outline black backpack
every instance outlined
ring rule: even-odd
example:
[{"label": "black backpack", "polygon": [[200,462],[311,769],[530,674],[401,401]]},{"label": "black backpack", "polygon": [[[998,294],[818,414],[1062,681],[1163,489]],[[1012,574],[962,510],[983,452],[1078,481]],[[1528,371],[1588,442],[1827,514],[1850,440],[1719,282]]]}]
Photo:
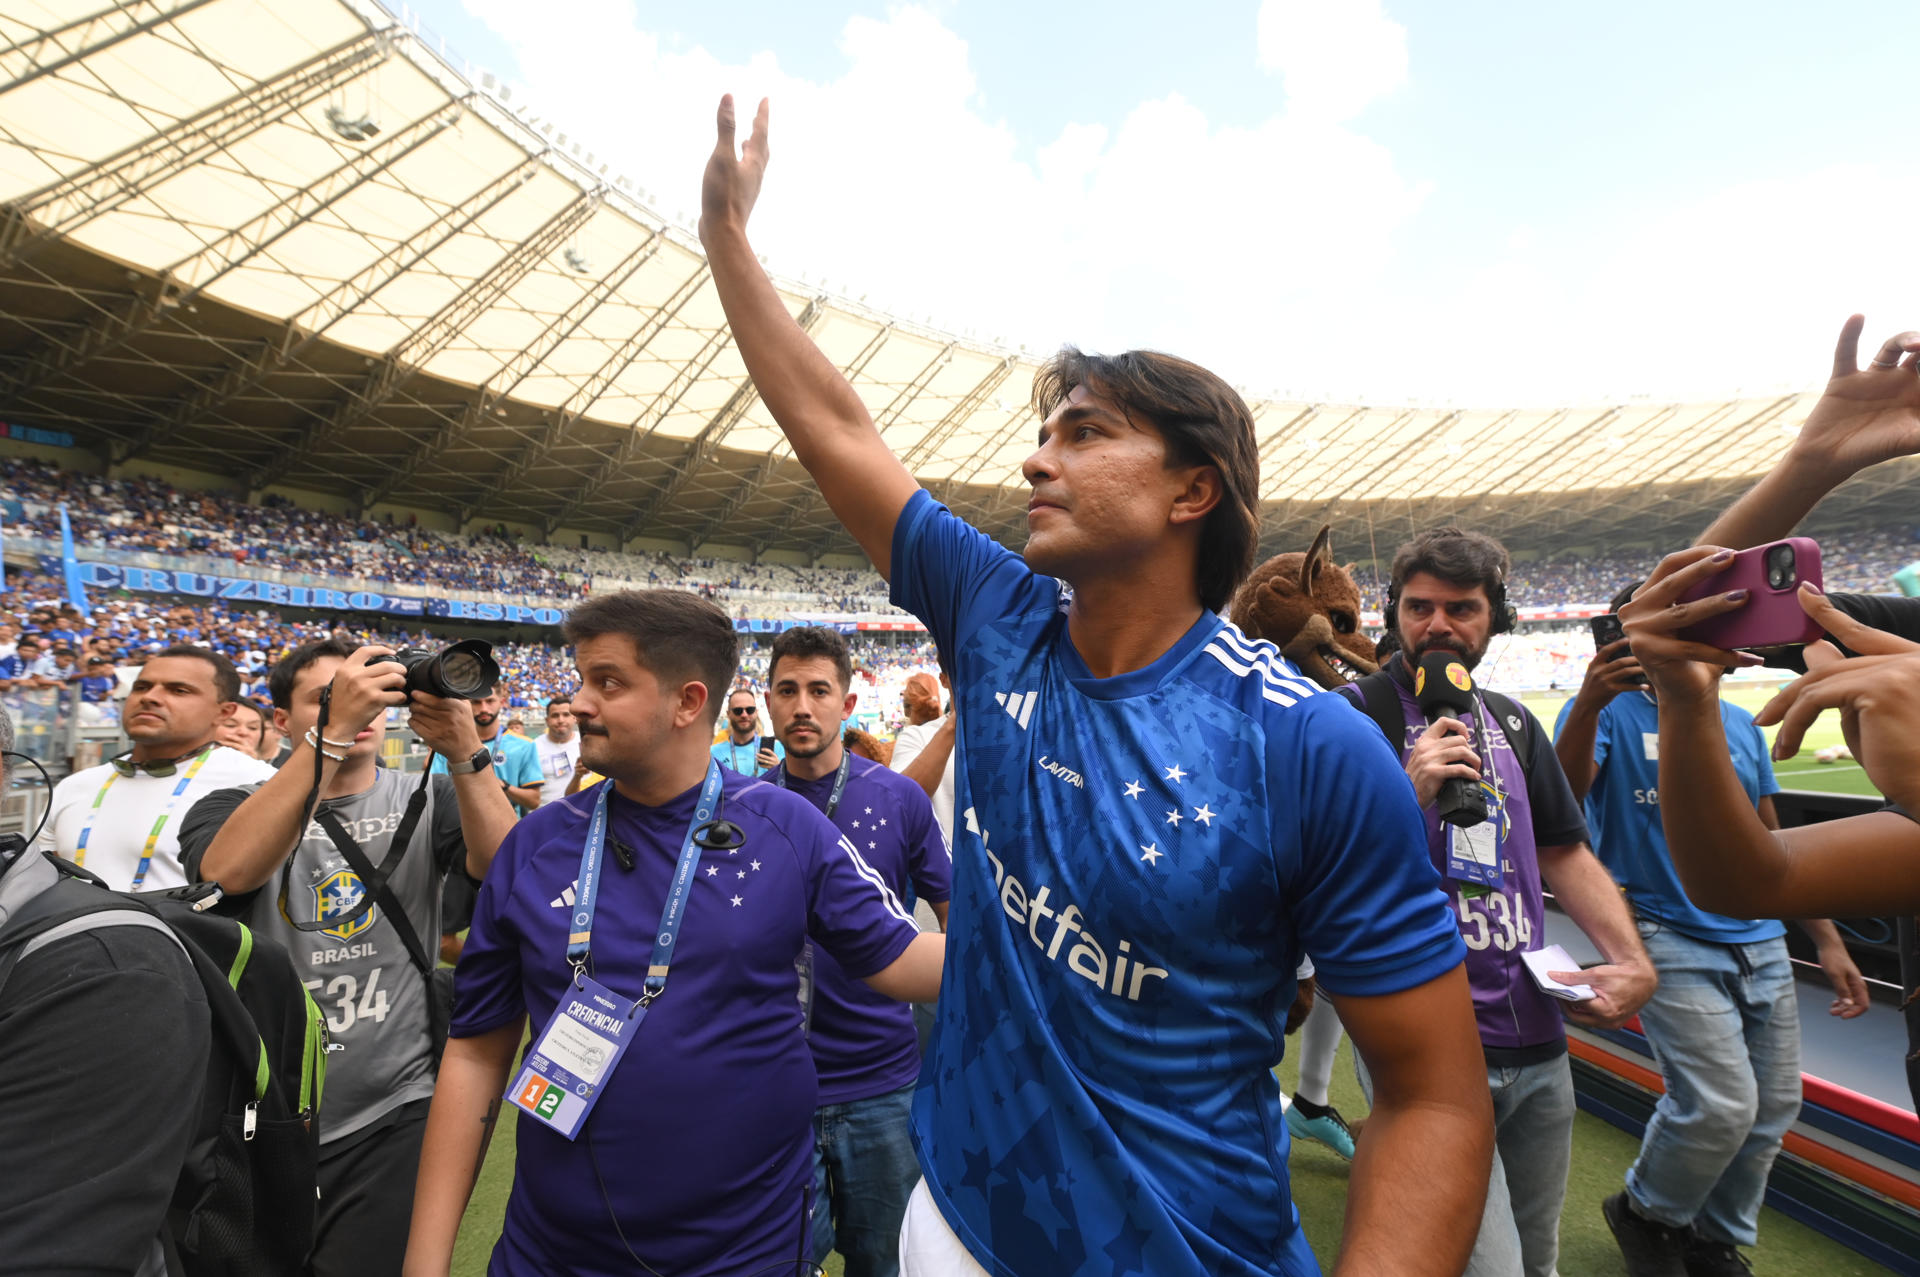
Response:
[{"label": "black backpack", "polygon": [[239,921],[204,911],[220,897],[210,884],[142,894],[111,891],[94,875],[48,853],[61,878],[13,914],[0,929],[0,986],[18,962],[43,944],[98,927],[129,924],[128,913],[154,918],[179,940],[200,979],[209,1006],[213,1040],[201,1115],[176,1186],[165,1229],[169,1272],[187,1277],[294,1277],[303,1271],[313,1243],[317,1201],[318,1116],[328,1044],[324,1022],[284,946],[262,939]]}]

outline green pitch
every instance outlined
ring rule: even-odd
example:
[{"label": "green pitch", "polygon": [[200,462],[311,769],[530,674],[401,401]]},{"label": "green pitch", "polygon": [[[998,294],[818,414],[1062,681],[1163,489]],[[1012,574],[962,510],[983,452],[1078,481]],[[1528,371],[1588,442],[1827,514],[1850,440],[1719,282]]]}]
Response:
[{"label": "green pitch", "polygon": [[[1775,764],[1776,777],[1783,788],[1860,795],[1878,796],[1878,791],[1857,763],[1846,761],[1825,765],[1815,762],[1816,751],[1827,746],[1844,744],[1837,715],[1830,711],[1821,715],[1805,736],[1799,753],[1793,758]],[[1526,693],[1521,699],[1551,733],[1564,703],[1570,698],[1570,692]],[[1755,714],[1767,703],[1782,684],[1736,687],[1727,694],[1727,700]],[[1770,728],[1762,729],[1770,745],[1775,732]]]},{"label": "green pitch", "polygon": [[[1626,1271],[1600,1214],[1600,1201],[1620,1188],[1638,1143],[1617,1129],[1582,1111],[1576,1117],[1570,1178],[1561,1228],[1561,1272],[1603,1277]],[[1338,1253],[1345,1206],[1348,1164],[1322,1145],[1308,1143],[1295,1145],[1290,1162],[1295,1200],[1310,1241],[1324,1269],[1330,1271]],[[1885,1270],[1770,1208],[1762,1212],[1760,1245],[1751,1253],[1759,1277],[1812,1274],[1828,1277],[1865,1277]],[[464,1220],[452,1270],[454,1277],[481,1277],[499,1229],[512,1177],[514,1121],[509,1110],[496,1136]],[[1351,1043],[1343,1041],[1335,1064],[1331,1099],[1349,1117],[1366,1113],[1351,1064]],[[1287,1040],[1288,1057],[1276,1072],[1289,1095],[1297,1079],[1296,1039]],[[830,1277],[841,1277],[840,1257],[832,1255],[826,1264]]]}]

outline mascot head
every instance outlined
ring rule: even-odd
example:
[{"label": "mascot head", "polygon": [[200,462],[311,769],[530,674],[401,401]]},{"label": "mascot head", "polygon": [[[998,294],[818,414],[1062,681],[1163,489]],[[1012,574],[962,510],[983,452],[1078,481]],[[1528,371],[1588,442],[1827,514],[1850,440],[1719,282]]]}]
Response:
[{"label": "mascot head", "polygon": [[1329,548],[1329,527],[1323,527],[1306,553],[1282,553],[1257,566],[1233,598],[1229,618],[1249,637],[1273,642],[1305,674],[1324,687],[1333,688],[1378,669],[1373,644],[1360,633],[1361,597],[1349,570],[1332,564]]}]

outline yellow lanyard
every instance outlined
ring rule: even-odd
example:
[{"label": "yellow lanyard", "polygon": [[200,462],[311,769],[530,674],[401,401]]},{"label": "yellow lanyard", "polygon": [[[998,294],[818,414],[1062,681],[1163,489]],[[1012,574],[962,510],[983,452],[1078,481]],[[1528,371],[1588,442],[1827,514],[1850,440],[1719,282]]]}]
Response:
[{"label": "yellow lanyard", "polygon": [[[170,795],[166,806],[157,818],[146,841],[129,890],[139,890],[149,870],[158,841],[181,796],[210,757],[214,747],[209,746],[187,767]],[[84,868],[87,845],[105,797],[120,775],[117,769],[109,769],[109,775],[97,793],[90,807],[86,821],[78,837],[74,862]]]}]

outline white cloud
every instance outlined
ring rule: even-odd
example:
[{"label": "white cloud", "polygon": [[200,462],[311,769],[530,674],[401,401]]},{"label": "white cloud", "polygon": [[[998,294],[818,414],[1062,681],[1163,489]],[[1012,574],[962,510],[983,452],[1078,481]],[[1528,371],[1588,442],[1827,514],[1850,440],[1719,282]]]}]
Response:
[{"label": "white cloud", "polygon": [[1871,341],[1912,320],[1920,273],[1898,243],[1920,196],[1913,170],[1844,169],[1753,183],[1575,235],[1539,210],[1484,210],[1501,232],[1498,256],[1476,263],[1410,262],[1398,250],[1433,187],[1345,120],[1407,79],[1405,32],[1371,0],[1268,0],[1260,12],[1259,57],[1286,79],[1287,109],[1247,127],[1223,127],[1179,94],[1139,103],[1119,122],[1068,124],[1052,139],[1024,139],[984,108],[966,42],[926,8],[906,7],[844,25],[845,74],[825,83],[793,76],[771,52],[729,65],[701,48],[673,48],[642,28],[631,0],[573,0],[564,19],[522,0],[464,0],[515,49],[527,98],[652,192],[662,214],[693,216],[719,94],[731,90],[747,112],[762,94],[773,98],[772,165],[753,229],[756,246],[779,269],[915,320],[1043,351],[1066,341],[1104,350],[1150,345],[1189,355],[1249,389],[1382,402],[1416,397],[1471,405],[1561,403],[1636,393],[1710,396],[1818,383],[1838,324],[1851,309],[1868,311]]},{"label": "white cloud", "polygon": [[518,0],[466,0],[467,7],[514,47],[528,98],[655,194],[661,213],[693,215],[718,96],[731,90],[747,116],[761,95],[773,99],[772,164],[753,229],[756,246],[775,267],[914,318],[1045,349],[1069,340],[1100,349],[1153,343],[1230,365],[1234,352],[1249,351],[1248,368],[1271,362],[1271,347],[1259,332],[1278,308],[1382,275],[1398,228],[1417,210],[1427,188],[1402,176],[1384,148],[1326,118],[1288,113],[1247,129],[1219,127],[1179,95],[1141,103],[1116,125],[1072,124],[1030,151],[1008,125],[984,113],[966,42],[926,9],[904,6],[879,19],[853,17],[840,35],[848,70],[827,84],[792,76],[771,53],[728,66],[700,48],[674,50],[641,29],[628,0],[583,0],[564,23]]},{"label": "white cloud", "polygon": [[1375,100],[1399,88],[1408,78],[1406,29],[1383,14],[1379,0],[1263,0],[1256,19],[1259,64],[1282,75],[1291,112],[1337,121],[1349,119]]}]

